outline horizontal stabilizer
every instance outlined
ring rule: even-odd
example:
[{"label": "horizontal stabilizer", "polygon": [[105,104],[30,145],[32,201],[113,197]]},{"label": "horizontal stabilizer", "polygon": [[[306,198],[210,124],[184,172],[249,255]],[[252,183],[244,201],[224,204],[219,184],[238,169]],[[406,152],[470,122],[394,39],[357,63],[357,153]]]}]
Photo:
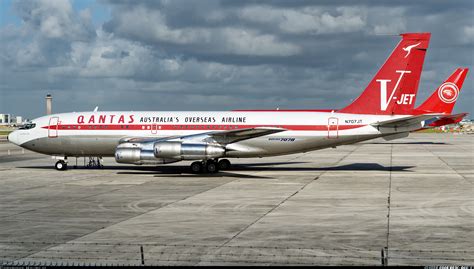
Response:
[{"label": "horizontal stabilizer", "polygon": [[411,126],[411,125],[418,124],[423,121],[440,116],[445,116],[442,114],[437,114],[433,113],[435,114],[426,114],[413,116],[409,116],[401,118],[394,119],[372,123],[371,125],[378,128],[382,127],[387,128],[395,128]]},{"label": "horizontal stabilizer", "polygon": [[440,117],[438,117],[427,123],[428,126],[433,127],[437,127],[446,125],[450,124],[454,124],[459,122],[462,121],[463,118],[469,114],[467,113],[460,113],[458,114],[448,115]]}]

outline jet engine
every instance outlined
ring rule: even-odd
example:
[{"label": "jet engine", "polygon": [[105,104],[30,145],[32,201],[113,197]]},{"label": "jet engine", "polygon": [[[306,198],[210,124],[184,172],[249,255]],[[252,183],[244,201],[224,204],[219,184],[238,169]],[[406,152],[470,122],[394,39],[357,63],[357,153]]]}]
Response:
[{"label": "jet engine", "polygon": [[117,163],[139,164],[153,164],[151,165],[171,163],[179,161],[180,160],[172,159],[160,158],[156,158],[153,153],[153,144],[145,143],[123,143],[118,145],[115,152],[115,159]]},{"label": "jet engine", "polygon": [[161,142],[156,142],[154,145],[154,156],[157,158],[167,158],[183,160],[197,160],[215,158],[223,157],[225,154],[225,150],[222,146],[203,143],[199,144],[195,143],[184,143],[180,141],[165,141]]},{"label": "jet engine", "polygon": [[117,146],[115,153],[115,158],[117,163],[142,164],[163,164],[177,162],[183,160],[199,160],[223,157],[225,154],[225,150],[222,146],[205,143],[184,143],[181,141],[165,141],[161,142],[132,143],[128,142],[122,143]]}]

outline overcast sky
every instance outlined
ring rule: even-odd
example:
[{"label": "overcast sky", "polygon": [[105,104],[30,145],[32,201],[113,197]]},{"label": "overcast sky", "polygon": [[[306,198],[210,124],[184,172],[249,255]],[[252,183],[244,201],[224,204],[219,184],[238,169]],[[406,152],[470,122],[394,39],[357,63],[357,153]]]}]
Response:
[{"label": "overcast sky", "polygon": [[[474,1],[297,1],[238,1],[196,0],[192,1],[80,0],[62,1],[56,0],[21,1],[0,0],[0,113],[8,113],[33,118],[45,114],[44,98],[47,92],[53,94],[53,112],[88,111],[99,105],[99,110],[219,110],[244,109],[311,109],[342,108],[359,95],[399,41],[397,34],[404,32],[431,32],[432,36],[424,67],[417,100],[418,105],[459,66],[472,68],[474,49]],[[454,111],[474,113],[473,74],[470,70]]]}]

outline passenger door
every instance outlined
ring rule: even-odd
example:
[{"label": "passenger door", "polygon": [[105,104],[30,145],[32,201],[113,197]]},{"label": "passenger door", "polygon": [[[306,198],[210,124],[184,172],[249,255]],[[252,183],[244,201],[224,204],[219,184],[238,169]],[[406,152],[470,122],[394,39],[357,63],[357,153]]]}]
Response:
[{"label": "passenger door", "polygon": [[54,138],[58,137],[58,133],[59,117],[52,117],[49,119],[48,132],[48,137],[50,138]]}]

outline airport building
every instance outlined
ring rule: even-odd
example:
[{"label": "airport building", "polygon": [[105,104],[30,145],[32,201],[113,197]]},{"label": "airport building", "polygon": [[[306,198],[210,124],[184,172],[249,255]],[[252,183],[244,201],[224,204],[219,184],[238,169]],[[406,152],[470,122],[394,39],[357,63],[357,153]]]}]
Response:
[{"label": "airport building", "polygon": [[11,118],[11,114],[0,114],[0,124],[5,125],[6,125],[10,124]]},{"label": "airport building", "polygon": [[11,114],[0,114],[0,125],[18,125],[23,123],[23,119],[22,116],[15,116]]}]

